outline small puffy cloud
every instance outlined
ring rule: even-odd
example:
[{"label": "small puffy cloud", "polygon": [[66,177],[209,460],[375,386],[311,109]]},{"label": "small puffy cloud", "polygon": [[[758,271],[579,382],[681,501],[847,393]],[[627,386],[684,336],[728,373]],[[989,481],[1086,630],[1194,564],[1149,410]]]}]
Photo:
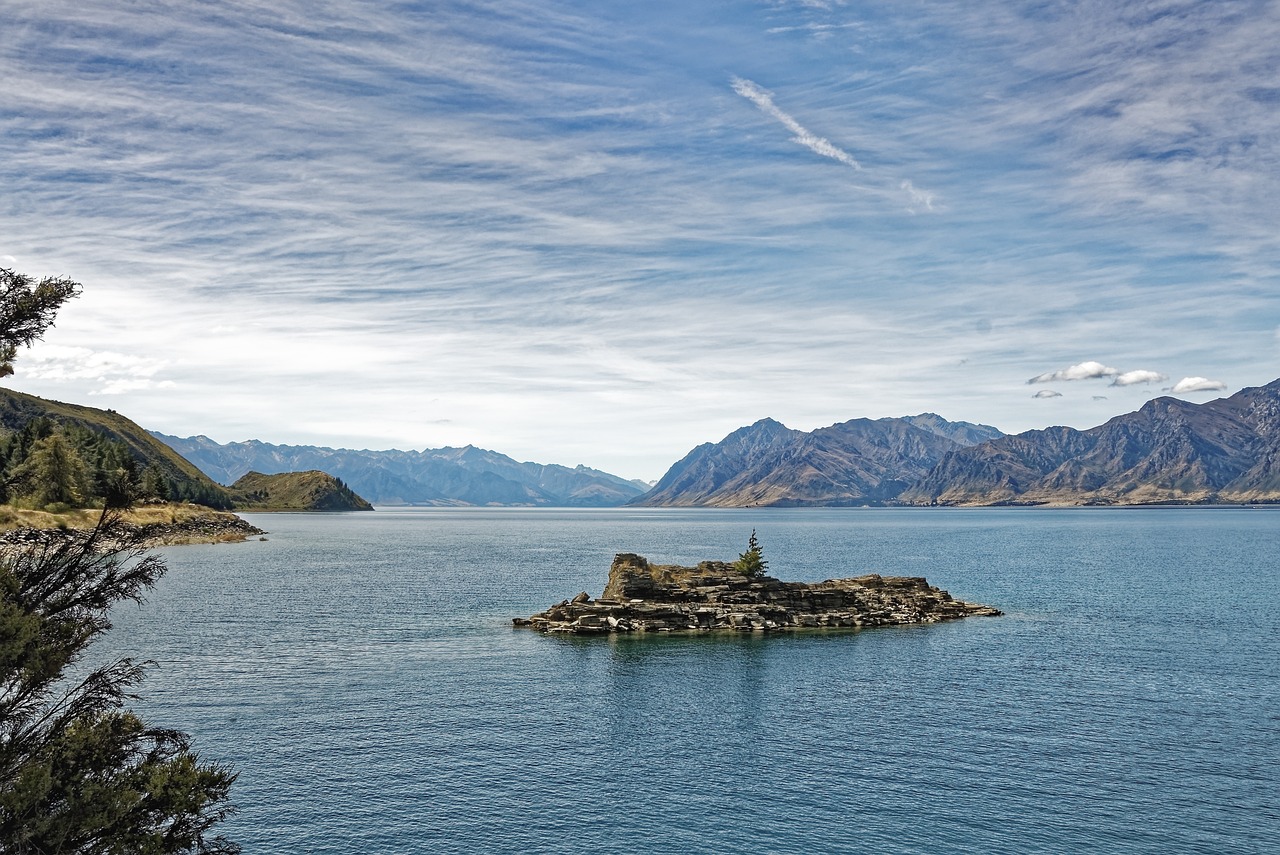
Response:
[{"label": "small puffy cloud", "polygon": [[1038,399],[1043,399],[1061,397],[1063,395],[1055,390],[1041,390],[1035,393],[1032,397]]},{"label": "small puffy cloud", "polygon": [[1095,379],[1107,377],[1114,377],[1120,374],[1119,370],[1095,361],[1086,361],[1058,371],[1041,374],[1028,380],[1028,384]]},{"label": "small puffy cloud", "polygon": [[1169,378],[1165,375],[1154,371],[1140,369],[1125,372],[1116,376],[1110,385],[1115,386],[1127,386],[1146,383],[1161,382],[1165,381]]},{"label": "small puffy cloud", "polygon": [[1107,396],[1095,395],[1091,399],[1096,402],[1108,400]]},{"label": "small puffy cloud", "polygon": [[1177,382],[1170,390],[1173,394],[1206,391],[1219,391],[1224,390],[1228,387],[1224,381],[1212,380],[1202,377],[1186,377]]}]

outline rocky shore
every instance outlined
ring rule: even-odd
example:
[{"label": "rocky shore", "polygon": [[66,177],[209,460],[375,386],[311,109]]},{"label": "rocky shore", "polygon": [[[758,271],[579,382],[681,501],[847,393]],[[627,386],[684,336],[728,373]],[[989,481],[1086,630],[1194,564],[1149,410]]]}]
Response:
[{"label": "rocky shore", "polygon": [[230,513],[219,513],[214,515],[170,522],[151,522],[132,526],[149,547],[163,546],[243,542],[249,538],[264,535],[265,531]]},{"label": "rocky shore", "polygon": [[546,633],[595,634],[638,632],[782,631],[828,628],[854,628],[939,622],[973,616],[997,616],[1003,613],[993,607],[957,600],[920,577],[883,577],[875,574],[815,583],[784,582],[772,577],[748,578],[727,562],[705,561],[694,567],[651,564],[642,556],[622,552],[615,556],[603,594],[598,600],[583,592],[530,617],[512,619],[515,627],[527,627]]},{"label": "rocky shore", "polygon": [[[162,514],[140,512],[127,514],[120,527],[149,548],[164,546],[244,542],[249,538],[263,535],[267,533],[232,513],[200,508],[192,510],[183,508],[182,513],[169,513],[166,508]],[[97,511],[58,525],[39,526],[33,525],[20,525],[0,533],[0,547],[42,544],[66,529],[92,529],[97,520]]]}]

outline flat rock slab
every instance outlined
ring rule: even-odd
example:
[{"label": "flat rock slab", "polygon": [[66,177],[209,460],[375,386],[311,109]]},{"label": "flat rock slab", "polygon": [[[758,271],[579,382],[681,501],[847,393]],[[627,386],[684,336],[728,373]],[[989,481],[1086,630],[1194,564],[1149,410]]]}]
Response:
[{"label": "flat rock slab", "polygon": [[813,583],[784,582],[772,577],[749,578],[725,562],[702,562],[697,566],[653,565],[640,555],[621,553],[614,557],[603,596],[597,599],[583,592],[528,618],[513,618],[513,624],[547,633],[596,634],[640,632],[783,631],[825,628],[849,628],[930,623],[973,616],[998,616],[1003,613],[993,607],[957,600],[920,577],[883,577],[875,574]]}]

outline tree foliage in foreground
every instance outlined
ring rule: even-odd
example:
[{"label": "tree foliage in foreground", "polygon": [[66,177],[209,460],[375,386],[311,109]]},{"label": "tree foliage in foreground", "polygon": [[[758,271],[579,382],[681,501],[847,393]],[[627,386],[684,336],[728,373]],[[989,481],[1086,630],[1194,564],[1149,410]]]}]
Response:
[{"label": "tree foliage in foreground", "polygon": [[762,578],[769,563],[765,560],[754,529],[749,538],[747,551],[741,554],[733,566],[749,578]]},{"label": "tree foliage in foreground", "polygon": [[109,510],[92,531],[49,532],[36,544],[7,549],[0,557],[0,851],[14,853],[136,853],[143,855],[186,852],[235,853],[239,847],[209,832],[232,811],[227,795],[236,775],[219,765],[202,762],[183,733],[149,727],[122,706],[142,676],[144,665],[125,658],[87,672],[81,665],[90,644],[110,627],[108,611],[115,602],[140,599],[166,570],[162,560],[146,551]]},{"label": "tree foliage in foreground", "polygon": [[[0,545],[0,852],[10,855],[73,853],[117,855],[167,855],[171,853],[239,853],[239,847],[210,831],[233,810],[227,796],[236,775],[224,767],[202,762],[183,733],[150,727],[123,706],[142,676],[144,664],[126,658],[92,669],[84,660],[92,642],[110,628],[109,609],[120,600],[140,600],[167,569],[158,557],[147,554],[137,534],[122,526],[116,507],[127,505],[133,474],[124,455],[127,451],[68,430],[39,427],[17,438],[0,448],[4,476],[13,471],[42,500],[57,504],[80,500],[98,484],[106,508],[92,531],[48,531],[19,545]],[[18,348],[31,344],[49,328],[60,305],[78,293],[81,286],[66,279],[34,280],[0,267],[0,377],[10,374]]]},{"label": "tree foliage in foreground", "polygon": [[80,285],[65,277],[45,277],[37,282],[31,277],[7,268],[0,268],[0,377],[13,374],[12,363],[19,348],[28,346],[40,339],[48,328],[52,327],[55,316],[62,304],[80,293]]}]

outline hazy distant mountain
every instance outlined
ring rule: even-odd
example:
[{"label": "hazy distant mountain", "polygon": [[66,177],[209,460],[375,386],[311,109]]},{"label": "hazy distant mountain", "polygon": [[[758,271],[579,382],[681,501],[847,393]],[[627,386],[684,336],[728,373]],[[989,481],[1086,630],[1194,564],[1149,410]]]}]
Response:
[{"label": "hazy distant mountain", "polygon": [[946,453],[981,439],[1003,434],[988,426],[949,422],[931,413],[905,418],[857,419],[808,432],[796,431],[768,418],[734,432],[720,442],[700,445],[672,467],[653,489],[630,504],[647,506],[782,506],[870,504],[892,500],[910,484],[924,477]]},{"label": "hazy distant mountain", "polygon": [[1166,502],[1235,502],[1280,501],[1280,383],[1279,379],[1263,387],[1247,388],[1232,396],[1198,405],[1170,397],[1153,399],[1136,412],[1117,417],[1085,432],[1061,426],[1009,436],[946,454],[932,472],[900,496],[901,501],[918,504],[1070,503],[1123,504]]},{"label": "hazy distant mountain", "polygon": [[266,474],[317,469],[340,479],[354,491],[375,504],[561,506],[602,507],[620,505],[644,492],[646,485],[582,466],[572,467],[518,462],[504,455],[471,446],[414,451],[371,451],[267,444],[256,440],[220,444],[204,436],[182,438],[152,433],[219,483],[232,484],[250,470]]}]

